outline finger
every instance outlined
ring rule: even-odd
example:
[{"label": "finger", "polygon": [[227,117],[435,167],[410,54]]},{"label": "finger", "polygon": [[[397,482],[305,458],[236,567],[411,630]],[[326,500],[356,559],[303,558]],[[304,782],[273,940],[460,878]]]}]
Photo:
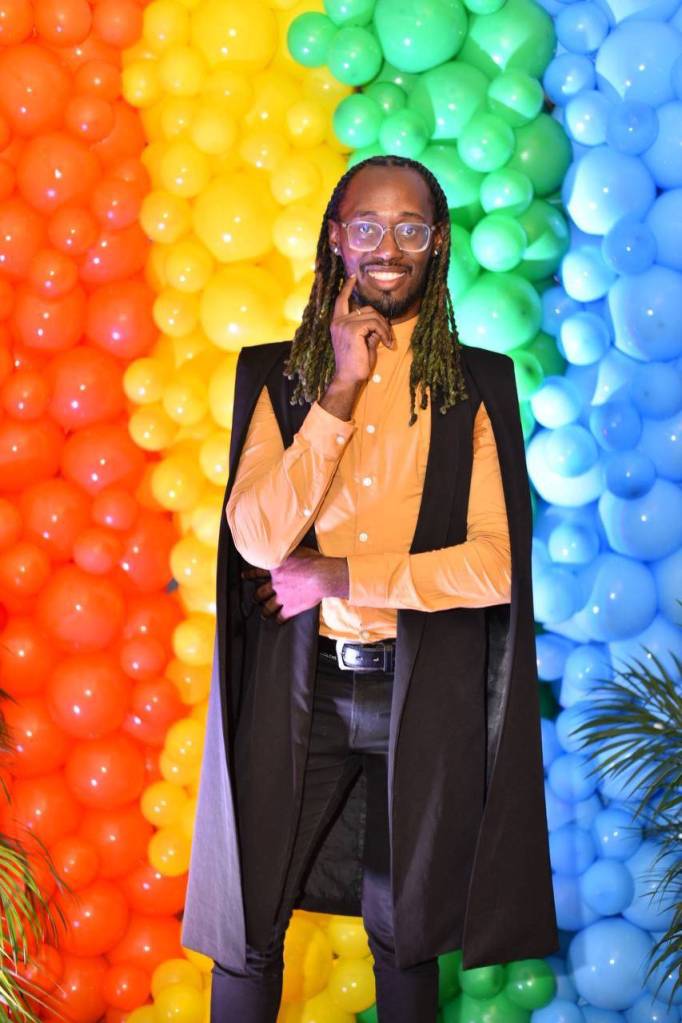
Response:
[{"label": "finger", "polygon": [[366,341],[369,343],[371,334],[376,334],[375,345],[381,340],[387,348],[391,348],[391,334],[390,327],[382,317],[376,314],[372,315],[369,314],[362,317],[357,317],[358,325],[363,333]]},{"label": "finger", "polygon": [[254,600],[263,601],[267,599],[274,594],[273,586],[268,582],[258,587],[254,593]]},{"label": "finger", "polygon": [[243,570],[241,573],[242,578],[249,578],[247,579],[266,577],[270,577],[270,572],[267,570],[259,568],[249,568],[251,569]]},{"label": "finger", "polygon": [[338,316],[348,315],[350,308],[349,304],[351,295],[356,282],[356,274],[351,274],[344,283],[338,295],[335,303],[334,312],[335,319]]},{"label": "finger", "polygon": [[277,599],[276,595],[273,594],[262,606],[263,610],[268,613],[269,616],[277,613],[283,605]]}]

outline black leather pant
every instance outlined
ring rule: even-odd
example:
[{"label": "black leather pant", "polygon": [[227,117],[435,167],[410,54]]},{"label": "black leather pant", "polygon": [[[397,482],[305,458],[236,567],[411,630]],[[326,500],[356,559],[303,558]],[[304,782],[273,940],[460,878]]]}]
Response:
[{"label": "black leather pant", "polygon": [[237,973],[216,962],[212,972],[211,1023],[276,1023],[282,988],[284,936],[301,878],[317,839],[338,811],[350,785],[361,769],[365,772],[367,788],[367,818],[363,863],[362,916],[374,960],[377,995],[377,1010],[380,1023],[436,1023],[438,1004],[438,963],[436,958],[399,970],[394,963],[393,925],[391,905],[387,781],[387,755],[393,675],[381,672],[357,672],[343,670],[331,661],[318,661],[309,752],[304,779],[302,808],[280,920],[267,951],[247,947],[246,973]]}]

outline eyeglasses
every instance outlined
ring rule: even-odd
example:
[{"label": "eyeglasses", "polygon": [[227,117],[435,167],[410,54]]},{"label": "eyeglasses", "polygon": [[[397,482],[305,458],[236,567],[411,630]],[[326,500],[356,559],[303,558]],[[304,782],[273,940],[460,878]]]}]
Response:
[{"label": "eyeglasses", "polygon": [[378,248],[387,232],[392,230],[394,239],[398,248],[402,251],[414,253],[424,251],[429,244],[434,226],[421,222],[400,222],[392,227],[372,221],[358,219],[350,222],[339,222],[346,231],[349,246],[355,250],[367,252],[373,251]]}]

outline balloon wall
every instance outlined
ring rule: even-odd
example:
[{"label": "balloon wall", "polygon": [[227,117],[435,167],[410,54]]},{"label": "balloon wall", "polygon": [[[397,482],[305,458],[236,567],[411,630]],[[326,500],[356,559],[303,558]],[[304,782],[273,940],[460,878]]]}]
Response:
[{"label": "balloon wall", "polygon": [[[682,996],[666,1011],[643,984],[642,959],[669,917],[648,900],[654,846],[631,820],[635,790],[591,778],[570,734],[615,660],[646,644],[662,657],[679,645],[680,459],[682,336],[675,316],[680,297],[682,19],[673,0],[545,0],[303,0],[97,0],[0,0],[0,487],[0,685],[18,701],[2,705],[18,749],[2,770],[12,794],[0,826],[25,840],[43,887],[67,918],[58,943],[37,947],[28,973],[54,1003],[42,1017],[85,1023],[209,1023],[211,960],[179,945],[213,649],[216,545],[227,467],[236,359],[241,346],[292,337],[311,287],[316,241],[328,195],[347,165],[379,151],[415,156],[436,173],[448,196],[454,240],[450,284],[462,341],[509,353],[514,358],[536,510],[533,572],[540,672],[562,707],[556,722],[543,720],[551,851],[563,954],[462,972],[459,951],[440,957],[440,1023],[503,1020],[507,1023],[677,1023]],[[377,1020],[371,959],[361,920],[295,911],[287,934],[281,1023],[370,1023]],[[59,892],[31,836],[42,839],[72,894]]]}]

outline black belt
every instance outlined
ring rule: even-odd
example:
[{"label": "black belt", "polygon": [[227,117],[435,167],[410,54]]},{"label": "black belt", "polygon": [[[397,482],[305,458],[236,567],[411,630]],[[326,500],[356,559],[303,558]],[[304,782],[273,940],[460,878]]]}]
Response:
[{"label": "black belt", "polygon": [[382,671],[388,673],[394,673],[396,638],[391,638],[367,644],[332,639],[320,634],[318,638],[318,656],[325,664],[334,661],[341,669],[356,671]]}]

